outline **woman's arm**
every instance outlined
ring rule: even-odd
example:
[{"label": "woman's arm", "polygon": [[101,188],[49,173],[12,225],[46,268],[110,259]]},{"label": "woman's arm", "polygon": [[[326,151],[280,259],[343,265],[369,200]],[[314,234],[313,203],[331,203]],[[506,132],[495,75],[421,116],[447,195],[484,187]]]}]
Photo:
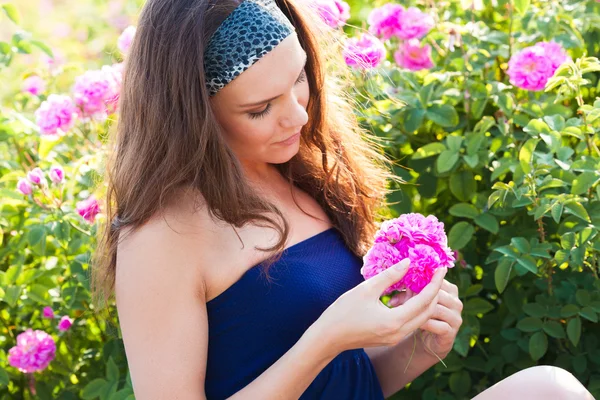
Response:
[{"label": "woman's arm", "polygon": [[[389,397],[403,388],[410,382],[434,365],[440,361],[434,356],[426,351],[420,338],[415,336],[415,331],[400,342],[394,346],[386,347],[384,346],[364,349],[368,355],[375,369],[385,397]],[[412,358],[409,365],[409,360],[413,352],[413,348],[415,348]],[[415,338],[416,340],[416,349],[415,346]],[[406,370],[407,363],[409,366]]]},{"label": "woman's arm", "polygon": [[[208,323],[205,294],[198,265],[218,265],[218,259],[208,260],[218,247],[205,235],[177,235],[163,222],[156,221],[146,225],[123,241],[118,250],[116,293],[118,314],[135,395],[138,400],[191,400],[206,399],[204,384],[206,372],[208,337]],[[298,399],[319,373],[339,352],[335,343],[328,343],[320,324],[314,323],[295,345],[255,380],[231,397],[231,399]],[[194,254],[189,250],[194,245]]]}]

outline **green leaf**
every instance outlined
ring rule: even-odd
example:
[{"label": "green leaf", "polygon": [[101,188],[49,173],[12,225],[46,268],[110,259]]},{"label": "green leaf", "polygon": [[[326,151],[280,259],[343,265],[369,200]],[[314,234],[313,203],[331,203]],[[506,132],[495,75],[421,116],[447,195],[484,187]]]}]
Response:
[{"label": "green leaf", "polygon": [[540,318],[532,317],[525,317],[517,323],[516,327],[520,330],[524,332],[534,332],[538,331],[542,329],[543,323],[541,319]]},{"label": "green leaf", "polygon": [[456,126],[459,122],[459,118],[458,114],[455,109],[451,105],[447,104],[435,104],[427,109],[426,114],[427,118],[437,124],[443,127],[448,128]]},{"label": "green leaf", "polygon": [[10,285],[5,288],[5,295],[3,300],[11,307],[15,307],[16,303],[20,296],[21,292],[21,286],[16,286]]},{"label": "green leaf", "polygon": [[126,400],[129,396],[133,395],[133,390],[130,388],[124,388],[115,393],[109,400]]},{"label": "green leaf", "polygon": [[565,207],[574,215],[582,219],[587,222],[591,222],[590,218],[585,208],[584,207],[580,202],[573,201],[565,204]]},{"label": "green leaf", "polygon": [[577,346],[579,342],[581,334],[581,321],[578,316],[569,320],[567,327],[567,334],[569,339],[574,346]]},{"label": "green leaf", "polygon": [[537,303],[528,303],[523,305],[523,311],[527,314],[532,317],[541,318],[545,317],[547,313],[547,311],[541,304]]},{"label": "green leaf", "polygon": [[470,201],[475,194],[476,189],[477,189],[475,180],[472,172],[468,171],[462,171],[458,172],[454,172],[450,177],[450,189],[453,195],[461,201],[466,202]]},{"label": "green leaf", "polygon": [[467,203],[457,203],[450,207],[449,212],[452,216],[468,218],[472,219],[476,217],[480,214],[479,210],[471,204]]},{"label": "green leaf", "polygon": [[408,132],[414,132],[420,127],[423,122],[425,114],[425,110],[421,108],[412,108],[412,107],[405,110],[402,115],[404,117],[402,122],[404,129]]},{"label": "green leaf", "polygon": [[485,140],[485,135],[483,132],[479,132],[474,134],[467,139],[467,154],[470,155],[476,155],[479,150],[481,146]]},{"label": "green leaf", "polygon": [[29,42],[40,49],[47,55],[51,58],[54,59],[54,56],[52,51],[51,48],[42,42],[37,40],[30,40]]},{"label": "green leaf", "polygon": [[545,333],[540,331],[533,334],[530,339],[529,344],[529,352],[533,360],[536,361],[542,358],[545,354],[547,350],[548,346],[548,341],[547,337]]},{"label": "green leaf", "polygon": [[568,305],[563,306],[560,311],[560,314],[562,318],[568,318],[577,315],[580,309],[576,305],[570,304],[566,304]]},{"label": "green leaf", "polygon": [[518,259],[517,257],[517,262],[531,272],[537,275],[538,271],[536,260],[532,257],[533,256],[528,255],[521,255]]},{"label": "green leaf", "polygon": [[448,235],[448,242],[450,247],[454,250],[460,250],[469,243],[475,231],[474,227],[470,224],[466,222],[462,221],[454,225],[451,229]]},{"label": "green leaf", "polygon": [[111,382],[118,382],[119,380],[119,370],[111,355],[107,364],[106,376],[108,381]]},{"label": "green leaf", "polygon": [[30,246],[34,246],[41,242],[42,239],[45,239],[46,231],[44,227],[42,226],[36,226],[29,231],[28,236],[28,241],[30,245]]},{"label": "green leaf", "polygon": [[449,386],[451,391],[458,397],[462,397],[471,390],[472,381],[470,375],[468,371],[464,369],[455,372],[450,375],[449,382]]},{"label": "green leaf", "polygon": [[446,139],[448,148],[454,151],[455,152],[459,152],[461,148],[463,140],[463,137],[454,135],[448,135]]},{"label": "green leaf", "polygon": [[494,309],[494,306],[485,299],[478,297],[467,300],[464,307],[464,312],[466,315],[470,315],[485,314]]},{"label": "green leaf", "polygon": [[463,155],[463,158],[465,162],[469,167],[473,169],[476,168],[479,163],[479,156],[478,154],[475,154],[471,155]]},{"label": "green leaf", "polygon": [[499,293],[502,293],[505,289],[509,280],[512,270],[513,265],[516,262],[508,258],[503,258],[498,264],[495,270],[495,281],[496,287]]},{"label": "green leaf", "polygon": [[522,166],[524,162],[525,164],[530,165],[533,159],[533,153],[540,139],[530,139],[524,144],[519,153],[519,160]]},{"label": "green leaf", "polygon": [[103,394],[108,383],[105,379],[101,378],[96,378],[87,384],[83,390],[82,397],[85,400],[90,400],[95,399]]},{"label": "green leaf", "polygon": [[583,289],[578,289],[576,292],[576,299],[578,303],[582,306],[587,306],[590,304],[591,298],[590,294],[587,290]]},{"label": "green leaf", "polygon": [[0,366],[0,385],[8,385],[9,383],[9,377],[7,372]]},{"label": "green leaf", "polygon": [[571,250],[575,245],[575,233],[573,232],[568,232],[564,234],[563,234],[560,239],[561,247],[566,250]]},{"label": "green leaf", "polygon": [[531,247],[528,240],[522,237],[514,237],[511,239],[511,243],[520,253],[525,254],[529,254],[531,250]]},{"label": "green leaf", "polygon": [[551,213],[552,217],[556,223],[559,223],[563,211],[563,207],[564,207],[563,203],[557,201],[552,207],[551,209]]},{"label": "green leaf", "polygon": [[585,318],[592,322],[597,323],[598,321],[598,316],[594,310],[590,307],[586,306],[587,307],[583,307],[579,313],[580,316]]},{"label": "green leaf", "polygon": [[573,181],[573,185],[571,189],[571,194],[579,195],[587,192],[593,185],[597,183],[600,178],[595,172],[586,171],[582,173]]},{"label": "green leaf", "polygon": [[439,173],[444,173],[449,171],[455,166],[459,159],[459,153],[452,150],[444,150],[439,156],[436,163],[437,167]]},{"label": "green leaf", "polygon": [[441,153],[447,148],[443,143],[436,142],[430,143],[420,148],[412,155],[412,159],[421,159],[426,158],[437,155]]},{"label": "green leaf", "polygon": [[566,337],[564,328],[563,327],[559,322],[551,320],[544,322],[543,329],[545,333],[554,338],[561,339],[565,338]]},{"label": "green leaf", "polygon": [[497,234],[499,230],[499,224],[497,220],[493,215],[488,213],[485,213],[480,215],[475,218],[474,222],[481,227],[495,234]]},{"label": "green leaf", "polygon": [[9,3],[7,3],[2,5],[2,7],[4,11],[10,20],[12,20],[15,24],[20,25],[21,23],[21,19],[20,15],[18,11],[14,5]]}]

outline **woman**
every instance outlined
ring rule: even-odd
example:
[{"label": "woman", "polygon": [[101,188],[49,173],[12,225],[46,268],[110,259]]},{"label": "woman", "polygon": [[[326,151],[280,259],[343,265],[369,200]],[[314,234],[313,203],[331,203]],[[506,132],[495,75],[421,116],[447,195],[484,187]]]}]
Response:
[{"label": "woman", "polygon": [[[401,279],[408,266],[406,261],[365,282],[360,275],[361,260],[376,229],[375,214],[385,195],[386,179],[391,178],[378,150],[359,129],[338,80],[326,74],[323,48],[326,36],[309,10],[290,0],[148,0],[142,12],[124,75],[116,146],[108,170],[108,225],[99,248],[94,279],[97,294],[114,292],[136,399],[382,399],[397,391],[449,353],[461,321],[457,287],[444,280],[444,268],[420,294],[408,299],[395,298],[395,307],[387,308],[378,299],[385,288]],[[549,368],[529,370],[508,379],[477,398],[493,399],[513,393],[521,398],[580,398],[586,390],[566,371]],[[425,342],[419,341],[413,357],[413,333],[418,327],[429,333]],[[337,49],[330,41],[328,67],[335,66]],[[554,374],[565,374],[564,380],[553,379]],[[525,381],[533,392],[525,393]]]}]

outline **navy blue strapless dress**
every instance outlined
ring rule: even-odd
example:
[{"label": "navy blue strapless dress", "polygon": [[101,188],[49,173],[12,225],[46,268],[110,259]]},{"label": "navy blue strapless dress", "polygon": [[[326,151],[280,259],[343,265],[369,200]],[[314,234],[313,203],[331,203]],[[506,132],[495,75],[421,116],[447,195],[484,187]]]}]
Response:
[{"label": "navy blue strapless dress", "polygon": [[[364,280],[359,271],[363,261],[350,251],[337,229],[331,228],[286,249],[280,259],[271,266],[270,273],[272,279],[269,283],[262,274],[260,264],[250,269],[235,283],[224,292],[207,303],[209,330],[208,355],[205,389],[208,400],[227,398],[248,385],[286,353],[300,338],[303,334],[338,297]],[[384,400],[383,394],[373,366],[363,349],[343,351],[323,369],[303,394],[300,399],[345,400]]]}]

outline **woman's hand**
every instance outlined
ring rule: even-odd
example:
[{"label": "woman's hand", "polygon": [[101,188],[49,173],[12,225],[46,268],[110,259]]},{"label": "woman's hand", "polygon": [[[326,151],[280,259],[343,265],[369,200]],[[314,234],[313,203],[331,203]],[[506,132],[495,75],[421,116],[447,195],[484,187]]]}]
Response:
[{"label": "woman's hand", "polygon": [[[461,314],[463,305],[458,296],[458,289],[456,285],[444,280],[439,291],[437,304],[433,313],[426,323],[419,327],[421,330],[427,332],[422,335],[425,349],[433,353],[443,360],[452,349],[453,344],[462,322]],[[403,304],[414,296],[414,292],[408,291],[399,293],[392,297],[389,304],[393,307]]]},{"label": "woman's hand", "polygon": [[341,296],[332,304],[325,311],[313,326],[322,338],[327,341],[332,351],[339,352],[350,349],[381,346],[391,346],[396,344],[412,332],[434,317],[443,280],[446,272],[446,268],[441,269],[436,272],[431,282],[418,294],[409,299],[402,305],[392,309],[385,306],[379,299],[386,288],[399,281],[405,275],[410,261],[406,259],[392,267],[358,285]]}]

